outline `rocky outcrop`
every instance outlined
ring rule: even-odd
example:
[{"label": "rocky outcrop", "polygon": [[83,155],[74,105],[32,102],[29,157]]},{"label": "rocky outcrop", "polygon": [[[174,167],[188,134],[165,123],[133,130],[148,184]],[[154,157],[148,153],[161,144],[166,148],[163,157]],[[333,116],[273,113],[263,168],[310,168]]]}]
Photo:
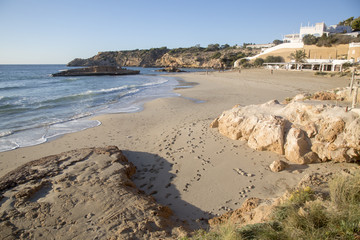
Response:
[{"label": "rocky outcrop", "polygon": [[264,151],[271,151],[284,155],[291,162],[302,164],[331,160],[335,162],[355,162],[360,160],[360,118],[358,114],[345,108],[330,105],[316,104],[312,102],[299,102],[293,101],[288,104],[280,104],[276,101],[271,101],[261,105],[252,105],[243,107],[237,106],[230,110],[226,111],[211,124],[211,127],[218,128],[220,133],[234,140],[240,139],[248,141],[248,146],[254,149]]},{"label": "rocky outcrop", "polygon": [[77,58],[68,63],[68,66],[123,66],[146,67],[164,67],[173,66],[179,68],[219,68],[225,63],[228,67],[232,67],[232,62],[242,56],[251,54],[253,53],[246,49],[231,48],[221,49],[211,49],[196,47],[186,48],[168,49],[165,47],[161,48],[154,48],[146,50],[116,51],[104,52],[100,52],[96,55],[87,59],[83,59]]},{"label": "rocky outcrop", "polygon": [[0,213],[0,239],[162,239],[173,238],[184,232],[181,227],[177,227],[172,216],[172,212],[168,207],[157,204],[152,197],[143,195],[129,178],[137,171],[133,164],[128,162],[126,158],[116,146],[102,148],[89,148],[71,151],[47,157],[28,163],[9,173],[0,179],[1,204]]},{"label": "rocky outcrop", "polygon": [[131,75],[138,74],[141,72],[137,70],[129,70],[124,68],[113,66],[91,66],[93,67],[80,68],[70,69],[62,71],[58,73],[52,74],[53,77],[64,76],[92,76],[111,75]]},{"label": "rocky outcrop", "polygon": [[[353,97],[354,91],[350,92],[350,88],[348,87],[344,88],[338,88],[333,90],[325,91],[321,91],[314,93],[311,97],[312,99],[319,100],[331,100],[342,101],[351,102],[353,101]],[[358,94],[357,99],[358,104],[360,101],[360,94]]]},{"label": "rocky outcrop", "polygon": [[144,50],[122,51],[118,51],[100,52],[96,55],[90,58],[86,59],[81,59],[77,58],[73,60],[66,65],[71,66],[135,66],[148,67],[155,66],[155,62],[159,59],[166,53],[170,50],[166,48],[159,48],[157,49]]},{"label": "rocky outcrop", "polygon": [[158,66],[172,66],[190,68],[220,68],[222,64],[220,59],[213,59],[211,56],[215,53],[211,52],[204,52],[200,54],[188,53],[174,54],[168,53],[164,54],[161,58],[157,60],[155,65]]}]

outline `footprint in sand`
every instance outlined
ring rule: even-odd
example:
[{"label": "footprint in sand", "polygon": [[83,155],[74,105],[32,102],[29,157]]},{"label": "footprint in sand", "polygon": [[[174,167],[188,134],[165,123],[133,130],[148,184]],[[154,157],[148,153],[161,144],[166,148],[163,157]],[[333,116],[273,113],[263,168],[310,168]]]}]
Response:
[{"label": "footprint in sand", "polygon": [[250,186],[247,186],[246,188],[239,192],[241,198],[246,198],[248,193],[250,193],[252,188],[253,189],[256,187],[253,185]]},{"label": "footprint in sand", "polygon": [[186,183],[185,188],[182,190],[187,192],[189,187],[192,185],[190,183]]},{"label": "footprint in sand", "polygon": [[248,177],[252,177],[256,175],[250,173],[246,173],[246,172],[239,168],[234,168],[233,170],[240,175],[247,176]]}]

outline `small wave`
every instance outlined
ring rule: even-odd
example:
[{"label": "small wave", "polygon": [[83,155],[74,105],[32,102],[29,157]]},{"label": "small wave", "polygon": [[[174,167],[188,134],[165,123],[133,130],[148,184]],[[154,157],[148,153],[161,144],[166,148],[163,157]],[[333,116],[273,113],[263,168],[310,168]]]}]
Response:
[{"label": "small wave", "polygon": [[159,81],[148,83],[143,84],[142,86],[151,86],[163,84],[168,82],[169,80],[164,78],[160,78]]},{"label": "small wave", "polygon": [[11,104],[8,104],[0,106],[0,113],[3,114],[14,114],[21,113],[25,112],[29,110],[29,108],[18,108],[18,106]]},{"label": "small wave", "polygon": [[134,90],[129,90],[128,92],[123,95],[124,96],[130,95],[136,93],[140,91],[140,89],[132,89]]},{"label": "small wave", "polygon": [[75,120],[83,118],[88,117],[92,115],[93,114],[89,112],[85,112],[85,113],[78,114],[72,117],[67,121],[70,121]]},{"label": "small wave", "polygon": [[20,147],[20,145],[15,142],[11,141],[2,141],[0,138],[0,152],[3,152],[12,150],[16,149]]},{"label": "small wave", "polygon": [[0,91],[7,91],[11,90],[20,89],[24,88],[26,86],[9,86],[5,87],[0,87]]},{"label": "small wave", "polygon": [[8,136],[14,133],[11,131],[3,131],[5,132],[0,132],[0,137],[3,137]]},{"label": "small wave", "polygon": [[133,86],[125,85],[124,86],[111,88],[107,89],[94,90],[90,90],[83,93],[78,94],[81,95],[85,95],[101,93],[106,93],[113,92],[121,90],[127,89]]},{"label": "small wave", "polygon": [[65,82],[71,81],[75,81],[80,79],[81,78],[73,77],[69,77],[71,78],[67,78],[62,81],[66,81]]}]

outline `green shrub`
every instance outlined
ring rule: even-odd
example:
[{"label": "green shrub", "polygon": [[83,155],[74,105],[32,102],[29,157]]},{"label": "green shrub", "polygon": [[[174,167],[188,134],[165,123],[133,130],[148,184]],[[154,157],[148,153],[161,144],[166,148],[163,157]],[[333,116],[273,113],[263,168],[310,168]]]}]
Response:
[{"label": "green shrub", "polygon": [[262,66],[264,62],[264,59],[260,58],[256,58],[254,62],[254,65],[260,67],[258,66]]},{"label": "green shrub", "polygon": [[196,231],[194,235],[190,238],[193,240],[236,240],[241,239],[239,233],[238,233],[235,225],[233,224],[223,224],[216,227],[216,228],[211,231],[207,232],[201,229],[201,230]]},{"label": "green shrub", "polygon": [[338,207],[341,208],[348,207],[349,205],[360,204],[360,174],[356,174],[355,176],[348,176],[346,177],[342,176],[338,176],[333,179],[329,184],[331,201]]},{"label": "green shrub", "polygon": [[219,52],[214,53],[211,57],[213,59],[219,59],[221,57],[221,53]]},{"label": "green shrub", "polygon": [[309,187],[306,187],[302,189],[299,189],[293,192],[289,198],[289,201],[293,204],[298,205],[302,205],[308,201],[313,200],[314,200],[314,194],[313,190]]},{"label": "green shrub", "polygon": [[353,66],[353,64],[348,62],[347,62],[342,65],[342,66],[344,70],[348,69],[349,67]]},{"label": "green shrub", "polygon": [[266,63],[273,63],[284,62],[284,61],[283,57],[279,56],[267,56],[264,61]]},{"label": "green shrub", "polygon": [[319,38],[311,34],[308,34],[304,36],[303,39],[302,39],[305,45],[315,45],[318,41]]},{"label": "green shrub", "polygon": [[208,232],[203,230],[197,231],[191,239],[204,240],[236,239],[243,240],[261,239],[265,240],[279,240],[302,239],[316,240],[327,239],[360,239],[360,171],[356,174],[347,176],[338,176],[329,182],[330,196],[326,199],[317,199],[315,194],[312,189],[308,187],[292,192],[288,200],[274,209],[270,221],[263,223],[248,225],[237,228],[235,224],[225,224]]}]

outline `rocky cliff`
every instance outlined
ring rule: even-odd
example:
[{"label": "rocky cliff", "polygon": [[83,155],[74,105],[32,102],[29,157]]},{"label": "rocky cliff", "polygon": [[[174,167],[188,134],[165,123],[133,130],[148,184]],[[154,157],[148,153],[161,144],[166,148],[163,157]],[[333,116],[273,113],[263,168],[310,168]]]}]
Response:
[{"label": "rocky cliff", "polygon": [[96,55],[87,59],[81,59],[77,58],[68,63],[68,66],[123,66],[146,67],[166,67],[170,66],[192,68],[219,68],[222,66],[227,67],[231,67],[234,61],[240,58],[256,54],[256,50],[244,49],[239,49],[230,47],[223,49],[212,49],[196,47],[186,48],[168,49],[164,47],[162,48],[155,48],[147,50],[116,51],[104,52],[100,52]]}]

